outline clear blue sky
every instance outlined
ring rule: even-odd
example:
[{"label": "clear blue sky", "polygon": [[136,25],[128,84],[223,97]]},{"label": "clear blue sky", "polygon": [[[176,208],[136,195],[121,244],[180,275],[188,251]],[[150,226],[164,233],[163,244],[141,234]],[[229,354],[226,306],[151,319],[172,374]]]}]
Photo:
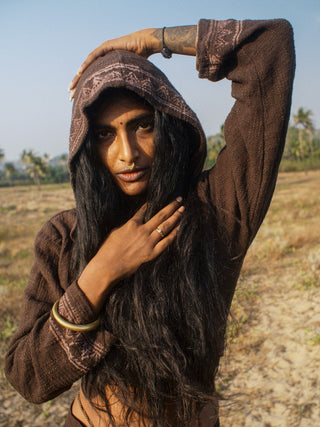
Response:
[{"label": "clear blue sky", "polygon": [[[287,18],[292,24],[295,31],[297,65],[292,112],[296,112],[300,106],[313,110],[315,126],[320,127],[320,97],[319,82],[320,60],[320,0],[231,0],[227,2],[211,0],[59,0],[0,0],[0,55],[1,59],[0,76],[1,91],[0,114],[0,147],[5,151],[6,161],[17,160],[24,149],[33,149],[40,154],[48,153],[52,156],[67,152],[71,110],[72,105],[68,100],[67,88],[75,72],[89,52],[105,40],[123,35],[143,28],[195,24],[201,18],[225,19],[229,18],[242,19]],[[198,115],[208,136],[218,131],[233,103],[228,82],[213,84],[196,78],[195,58],[176,56],[169,61],[157,55],[150,59],[164,71]]]}]

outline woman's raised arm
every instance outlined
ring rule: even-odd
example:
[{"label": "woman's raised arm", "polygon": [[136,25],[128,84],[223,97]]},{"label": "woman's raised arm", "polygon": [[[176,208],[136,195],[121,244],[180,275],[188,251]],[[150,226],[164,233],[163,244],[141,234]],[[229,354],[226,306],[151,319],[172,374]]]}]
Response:
[{"label": "woman's raised arm", "polygon": [[178,54],[196,56],[196,48],[197,26],[193,25],[191,26],[182,26],[157,29],[153,28],[141,30],[122,37],[106,41],[89,54],[87,58],[81,66],[69,87],[71,92],[70,101],[74,96],[74,92],[80,78],[84,71],[99,57],[103,56],[113,50],[128,50],[146,58],[156,53],[160,53],[164,45],[173,53]]}]

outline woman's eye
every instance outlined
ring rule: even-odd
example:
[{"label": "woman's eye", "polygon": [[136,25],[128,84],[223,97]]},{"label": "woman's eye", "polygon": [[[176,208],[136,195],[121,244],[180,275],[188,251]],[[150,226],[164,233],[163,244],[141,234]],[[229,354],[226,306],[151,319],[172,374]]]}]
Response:
[{"label": "woman's eye", "polygon": [[113,137],[113,133],[108,130],[104,129],[100,130],[96,130],[95,133],[95,137],[98,141],[101,140],[109,139]]},{"label": "woman's eye", "polygon": [[136,130],[143,130],[152,131],[154,126],[154,124],[152,120],[146,120],[141,122],[137,125]]}]

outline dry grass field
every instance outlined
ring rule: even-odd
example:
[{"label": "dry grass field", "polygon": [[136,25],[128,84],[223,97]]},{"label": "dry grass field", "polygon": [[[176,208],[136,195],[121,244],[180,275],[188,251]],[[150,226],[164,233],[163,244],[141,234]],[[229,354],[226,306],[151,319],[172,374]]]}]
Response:
[{"label": "dry grass field", "polygon": [[[306,173],[281,174],[270,210],[247,256],[232,307],[232,317],[228,331],[228,345],[219,376],[218,387],[223,399],[221,406],[221,427],[271,427],[307,427],[320,425],[320,210],[320,171]],[[74,206],[72,192],[68,186],[46,186],[39,191],[33,187],[7,188],[0,189],[0,363],[1,367],[0,386],[0,426],[61,426],[75,390],[42,405],[33,405],[24,401],[7,382],[3,373],[3,357],[10,338],[17,326],[22,295],[32,260],[32,248],[35,235],[45,220],[59,210]]]}]

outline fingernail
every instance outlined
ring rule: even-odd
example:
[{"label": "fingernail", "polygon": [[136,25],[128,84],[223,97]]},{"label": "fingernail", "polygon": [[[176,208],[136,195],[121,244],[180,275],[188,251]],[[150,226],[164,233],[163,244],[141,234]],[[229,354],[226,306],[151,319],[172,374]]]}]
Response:
[{"label": "fingernail", "polygon": [[182,197],[180,196],[176,198],[176,201],[180,203],[181,201],[182,203]]},{"label": "fingernail", "polygon": [[183,211],[184,213],[185,208],[186,207],[182,206],[178,209],[178,212],[182,213]]},{"label": "fingernail", "polygon": [[67,90],[69,92],[71,92],[71,89],[72,83],[70,83]]},{"label": "fingernail", "polygon": [[71,94],[69,98],[70,103],[73,99],[73,94]]}]

